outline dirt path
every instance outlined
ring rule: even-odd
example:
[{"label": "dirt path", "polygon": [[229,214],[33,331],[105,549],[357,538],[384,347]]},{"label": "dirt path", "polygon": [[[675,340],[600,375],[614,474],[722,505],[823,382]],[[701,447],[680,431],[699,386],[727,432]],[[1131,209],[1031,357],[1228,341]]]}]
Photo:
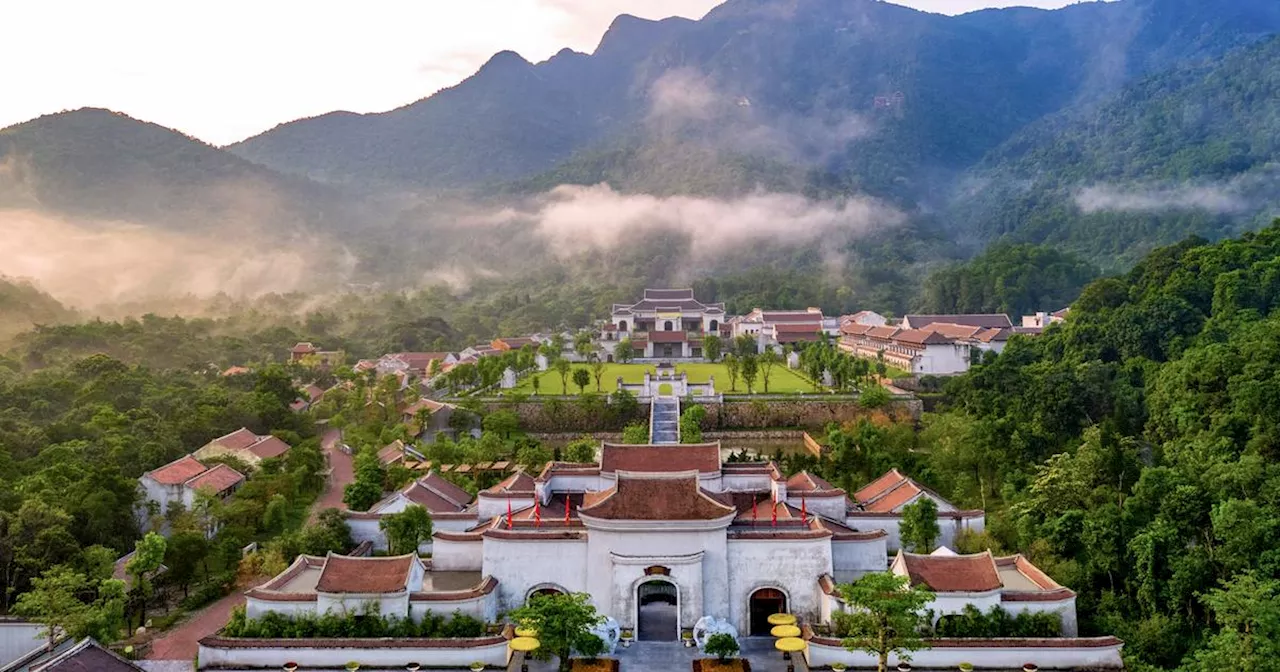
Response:
[{"label": "dirt path", "polygon": [[194,659],[198,651],[198,641],[216,632],[226,624],[234,607],[245,603],[245,597],[241,591],[235,591],[203,609],[153,641],[151,647],[146,656],[147,660],[179,660],[190,661]]},{"label": "dirt path", "polygon": [[354,481],[353,461],[352,457],[341,450],[341,433],[334,428],[325,432],[322,438],[322,448],[327,455],[332,472],[323,491],[312,508],[311,521],[315,521],[320,511],[329,508],[346,509],[343,498],[345,486]]}]

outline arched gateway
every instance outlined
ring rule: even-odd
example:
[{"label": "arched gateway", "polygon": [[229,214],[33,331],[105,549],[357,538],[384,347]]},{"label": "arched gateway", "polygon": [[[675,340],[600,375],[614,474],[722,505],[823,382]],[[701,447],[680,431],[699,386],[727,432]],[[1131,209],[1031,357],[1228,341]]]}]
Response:
[{"label": "arched gateway", "polygon": [[642,583],[636,588],[637,622],[637,638],[642,641],[676,641],[678,637],[678,608],[679,598],[677,586],[666,579],[654,579]]},{"label": "arched gateway", "polygon": [[768,617],[773,614],[787,612],[787,597],[782,591],[770,588],[763,588],[753,592],[749,600],[749,623],[751,636],[769,636],[772,627],[768,622]]}]

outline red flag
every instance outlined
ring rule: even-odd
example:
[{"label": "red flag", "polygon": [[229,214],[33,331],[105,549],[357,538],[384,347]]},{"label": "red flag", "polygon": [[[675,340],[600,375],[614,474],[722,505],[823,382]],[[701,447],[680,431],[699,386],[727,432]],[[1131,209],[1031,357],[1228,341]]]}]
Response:
[{"label": "red flag", "polygon": [[570,498],[568,494],[566,494],[565,499],[565,519],[564,521],[567,526],[570,522]]},{"label": "red flag", "polygon": [[508,497],[507,505],[508,503],[507,520],[507,526],[509,530],[513,527],[512,508],[511,502]]},{"label": "red flag", "polygon": [[802,522],[807,521],[807,505],[805,497],[802,494]]},{"label": "red flag", "polygon": [[757,520],[757,509],[758,501],[753,499],[752,513],[752,517],[753,525],[755,525]]},{"label": "red flag", "polygon": [[534,515],[535,517],[535,526],[539,528],[541,524],[540,501],[541,500],[535,499]]},{"label": "red flag", "polygon": [[772,514],[771,525],[776,527],[777,523],[777,508],[778,502],[774,501],[772,508]]}]

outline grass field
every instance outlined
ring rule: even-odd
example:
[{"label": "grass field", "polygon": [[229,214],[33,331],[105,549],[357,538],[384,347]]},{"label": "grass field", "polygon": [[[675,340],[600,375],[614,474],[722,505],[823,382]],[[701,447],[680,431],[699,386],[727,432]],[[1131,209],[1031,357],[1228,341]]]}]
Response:
[{"label": "grass field", "polygon": [[[703,383],[714,374],[718,393],[731,393],[729,375],[723,364],[702,363],[676,364],[677,371],[686,372],[691,383]],[[642,383],[645,371],[655,371],[654,365],[642,364],[607,364],[601,382],[601,392],[610,393],[616,390],[619,375],[627,383]],[[813,393],[813,386],[803,378],[781,365],[776,365],[771,375],[769,393]],[[533,394],[532,377],[536,375],[540,377],[539,395],[557,395],[566,394],[561,385],[560,376],[554,371],[550,370],[522,378],[515,392]],[[568,394],[577,394],[580,390],[572,383],[572,370],[568,378]],[[754,392],[763,393],[763,380],[758,374]],[[736,393],[746,393],[746,383],[739,377]],[[595,392],[594,377],[586,391]],[[590,368],[583,364],[575,364],[574,368]]]}]

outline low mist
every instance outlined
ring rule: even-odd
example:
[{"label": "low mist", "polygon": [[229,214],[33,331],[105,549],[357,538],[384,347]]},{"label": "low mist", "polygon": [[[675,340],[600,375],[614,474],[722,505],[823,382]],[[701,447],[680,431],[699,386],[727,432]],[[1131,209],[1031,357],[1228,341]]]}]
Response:
[{"label": "low mist", "polygon": [[796,194],[758,193],[735,199],[621,194],[603,183],[595,186],[561,186],[519,207],[513,207],[487,217],[490,224],[525,223],[545,239],[555,256],[564,257],[591,250],[615,248],[653,232],[666,231],[684,234],[690,240],[690,252],[697,258],[713,258],[720,252],[762,243],[802,245],[826,238],[839,245],[869,232],[899,225],[905,221],[905,214],[875,199],[861,197],[835,201],[814,201]]},{"label": "low mist", "polygon": [[341,286],[356,264],[353,256],[344,249],[314,237],[275,239],[251,230],[224,230],[215,235],[170,232],[124,222],[80,222],[27,210],[0,210],[0,275],[26,279],[64,303],[82,308],[176,296],[210,297],[219,294],[251,298],[270,293],[327,290]]}]

